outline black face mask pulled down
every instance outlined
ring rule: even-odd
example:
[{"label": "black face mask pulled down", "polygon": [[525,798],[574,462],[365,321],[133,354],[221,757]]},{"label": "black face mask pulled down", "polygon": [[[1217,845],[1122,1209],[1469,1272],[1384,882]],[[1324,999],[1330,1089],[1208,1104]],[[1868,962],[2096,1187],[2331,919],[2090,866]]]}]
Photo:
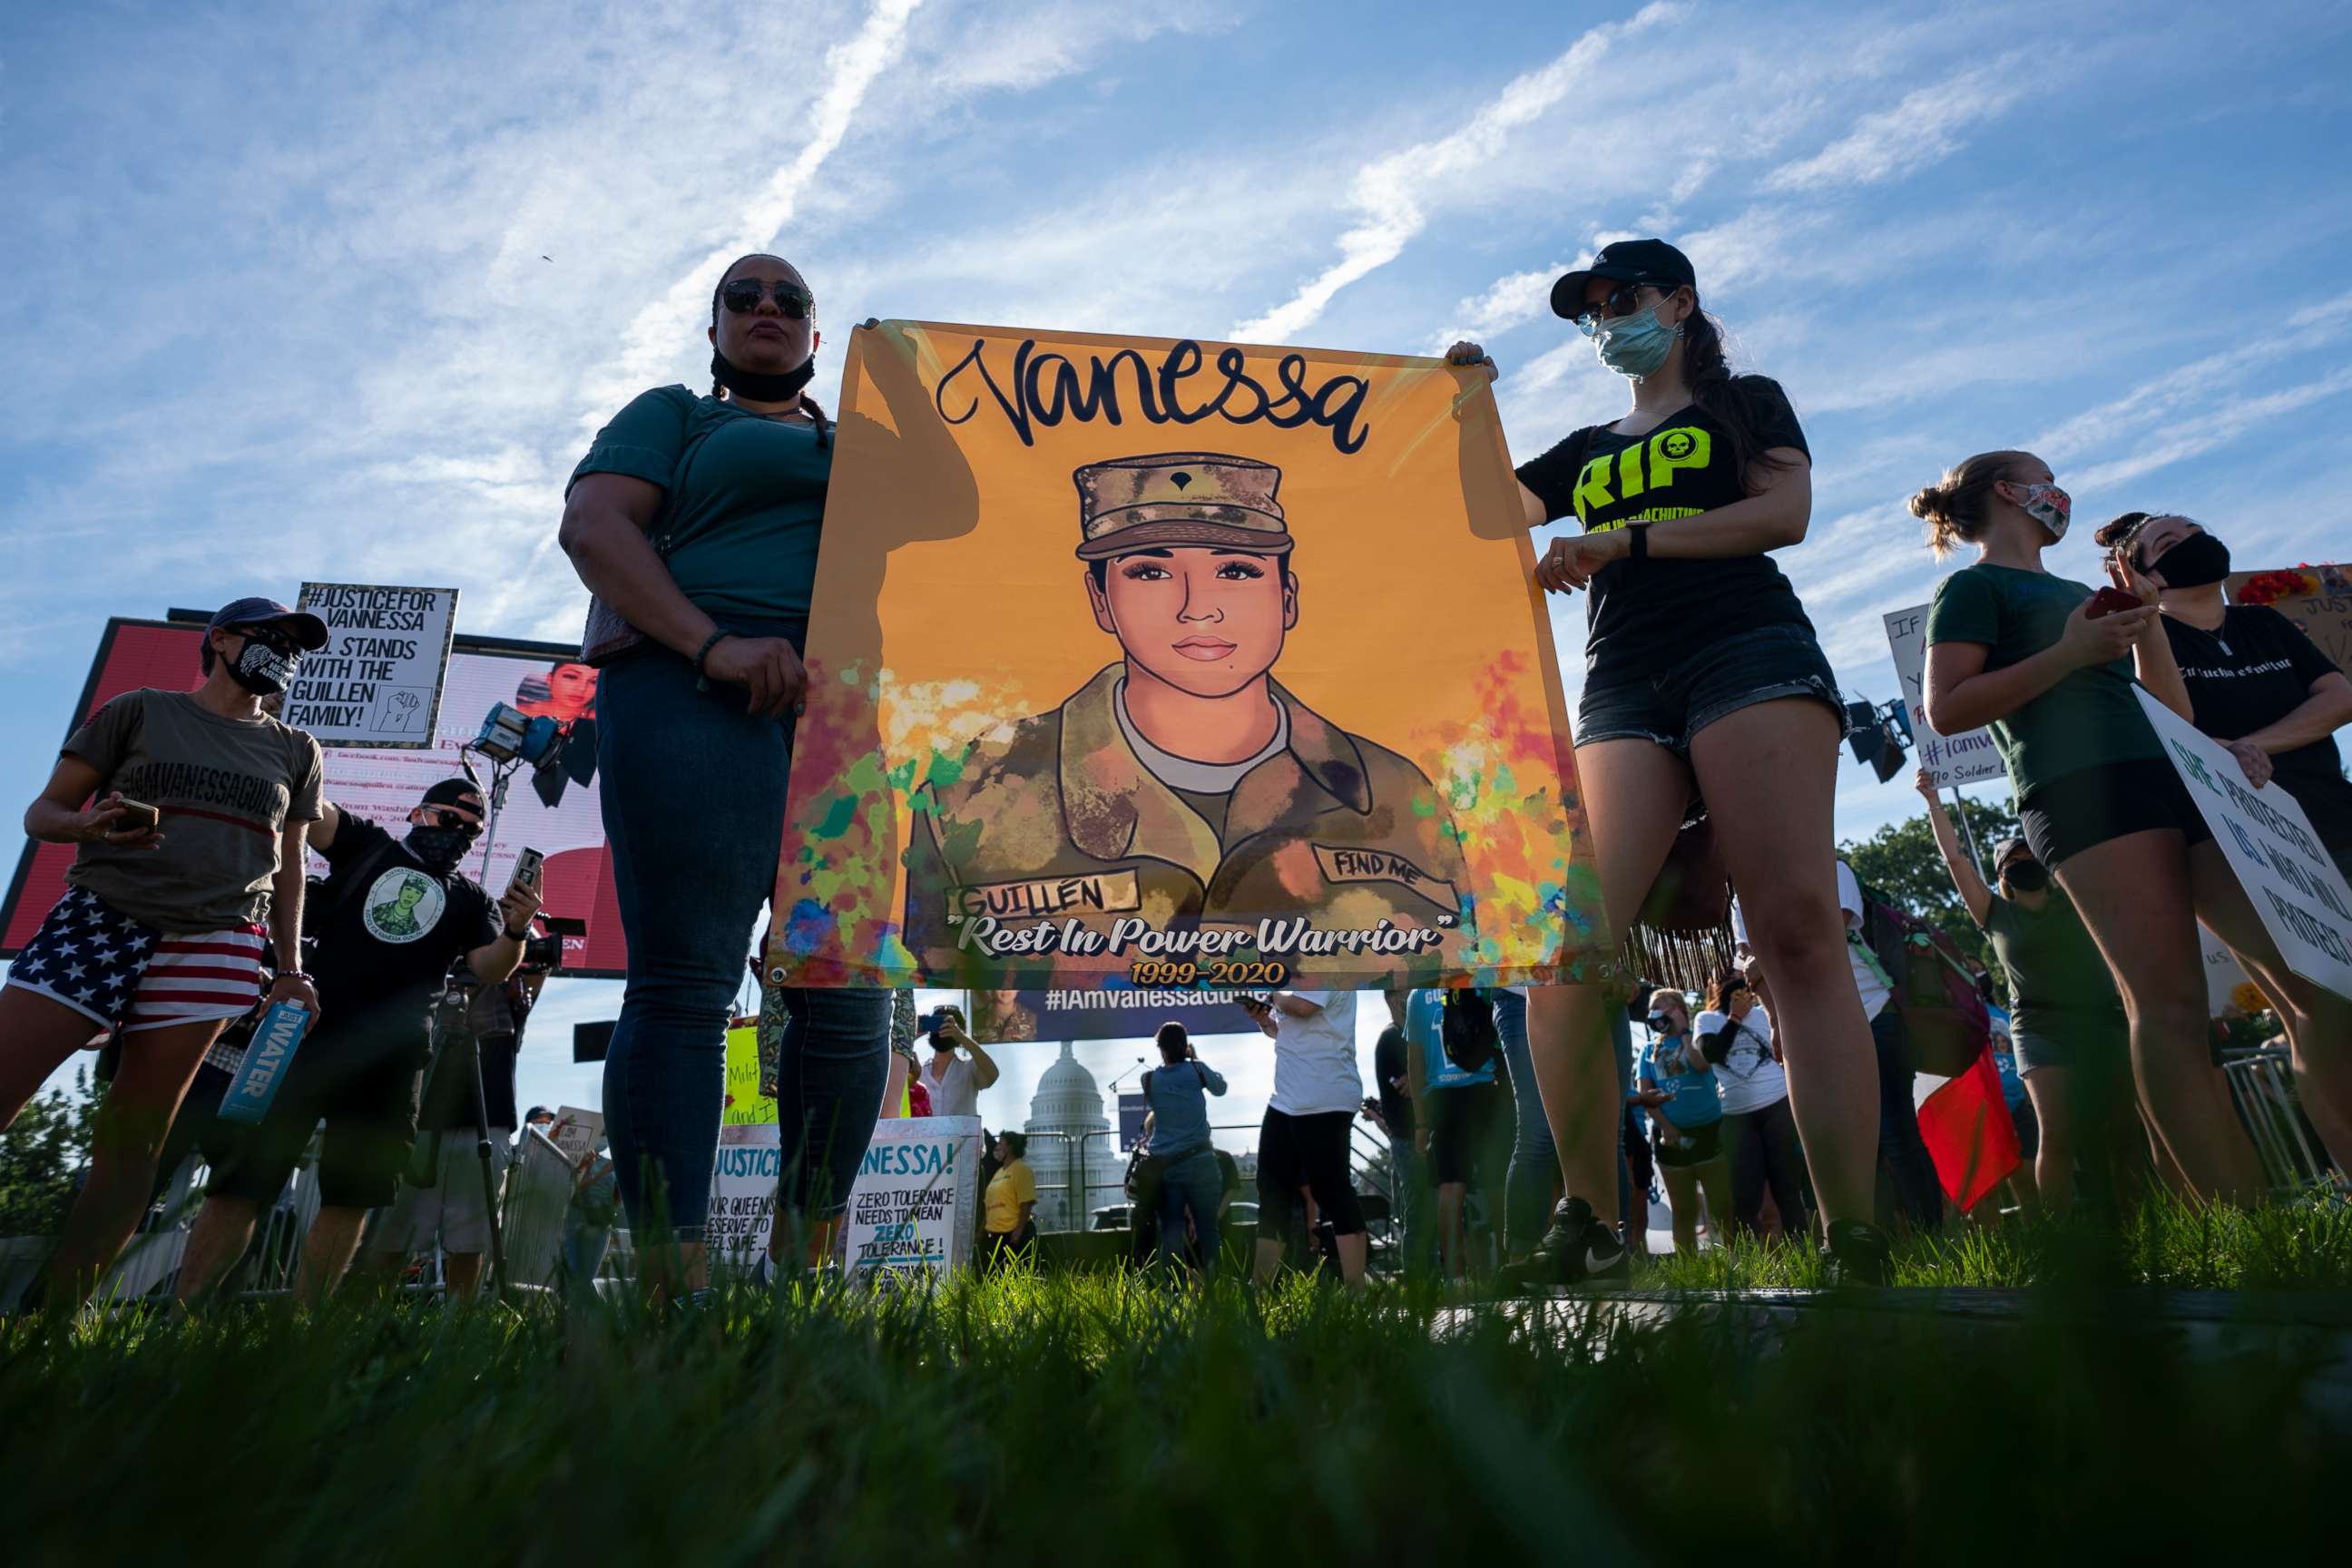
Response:
[{"label": "black face mask pulled down", "polygon": [[2200,587],[2222,581],[2231,573],[2231,554],[2225,542],[2211,535],[2200,532],[2186,537],[2151,563],[2149,570],[2160,577],[2165,587],[2179,589]]},{"label": "black face mask pulled down", "polygon": [[2051,883],[2048,870],[2037,862],[2019,861],[2003,869],[2000,876],[2007,888],[2014,892],[2035,893],[2045,891]]},{"label": "black face mask pulled down", "polygon": [[784,402],[798,395],[813,379],[814,373],[814,352],[795,369],[779,374],[754,373],[738,366],[715,349],[711,360],[712,374],[719,384],[738,396],[762,402]]},{"label": "black face mask pulled down", "polygon": [[247,637],[245,645],[228,668],[231,678],[243,689],[261,697],[281,692],[299,668],[301,657],[299,653],[279,650],[257,638]]},{"label": "black face mask pulled down", "polygon": [[472,836],[457,829],[441,826],[415,826],[404,838],[405,845],[427,868],[438,873],[452,870],[459,864],[472,842]]}]

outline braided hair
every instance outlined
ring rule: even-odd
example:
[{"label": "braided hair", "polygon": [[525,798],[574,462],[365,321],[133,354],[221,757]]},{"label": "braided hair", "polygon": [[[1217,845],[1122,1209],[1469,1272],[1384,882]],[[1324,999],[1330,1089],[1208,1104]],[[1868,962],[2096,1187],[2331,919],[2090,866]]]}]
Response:
[{"label": "braided hair", "polygon": [[[719,324],[725,287],[735,269],[750,260],[763,259],[773,261],[785,268],[805,288],[805,280],[789,261],[772,253],[749,253],[737,258],[723,270],[714,288],[710,310],[711,327],[715,331]],[[800,396],[800,405],[810,416],[818,450],[828,450],[832,445],[832,425],[815,398],[803,390]],[[724,388],[715,377],[709,395],[715,400],[724,400]]]}]

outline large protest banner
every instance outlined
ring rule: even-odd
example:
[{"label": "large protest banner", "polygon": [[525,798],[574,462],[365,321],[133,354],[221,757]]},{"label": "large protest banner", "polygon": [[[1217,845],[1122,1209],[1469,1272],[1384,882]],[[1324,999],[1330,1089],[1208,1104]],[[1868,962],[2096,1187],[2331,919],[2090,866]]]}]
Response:
[{"label": "large protest banner", "polygon": [[1924,695],[1925,627],[1929,606],[1921,605],[1884,614],[1883,620],[1903,700],[1909,713],[1916,759],[1940,789],[1990,780],[2006,780],[2006,771],[1988,729],[1977,728],[1948,738],[1937,733],[1926,723]]},{"label": "large protest banner", "polygon": [[[617,978],[625,969],[625,951],[593,772],[594,706],[598,674],[562,647],[458,636],[448,666],[431,747],[341,747],[325,752],[325,794],[339,806],[400,835],[425,789],[460,772],[459,748],[476,736],[491,704],[501,702],[553,721],[566,734],[562,767],[515,780],[491,836],[463,867],[494,894],[503,889],[518,850],[527,845],[545,853],[545,911],[587,923],[586,935],[564,937],[565,973]],[[104,628],[88,679],[58,737],[58,741],[117,695],[140,687],[187,691],[200,684],[205,616],[167,621],[112,618]],[[0,920],[0,957],[16,952],[63,891],[73,846],[26,842]]]},{"label": "large protest banner", "polygon": [[887,321],[852,333],[807,658],[811,686],[797,743],[769,978],[801,984],[1187,988],[1438,981],[1545,982],[1596,974],[1605,947],[1546,613],[1486,374],[1434,360]]},{"label": "large protest banner", "polygon": [[978,1117],[885,1119],[877,1124],[850,1194],[844,1240],[846,1272],[920,1273],[937,1279],[969,1262],[977,1224],[982,1123]]},{"label": "large protest banner", "polygon": [[1178,1022],[1194,1037],[1257,1032],[1257,1025],[1239,1004],[1245,991],[1227,989],[1189,991],[1136,987],[1120,983],[1088,988],[976,991],[967,1012],[974,1039],[985,1045],[1048,1040],[1149,1039],[1163,1023]]},{"label": "large protest banner", "polygon": [[2225,856],[2291,970],[2347,999],[2352,997],[2352,892],[2296,801],[2281,787],[2252,788],[2234,757],[2141,688],[2135,692]]},{"label": "large protest banner", "polygon": [[287,690],[282,718],[288,724],[309,731],[325,747],[424,748],[432,746],[452,644],[458,590],[308,583],[302,584],[297,605],[322,618],[331,637],[325,648],[306,656]]},{"label": "large protest banner", "polygon": [[2352,566],[2326,564],[2232,574],[2225,580],[2225,591],[2231,604],[2266,605],[2294,621],[2341,669],[2352,675]]}]

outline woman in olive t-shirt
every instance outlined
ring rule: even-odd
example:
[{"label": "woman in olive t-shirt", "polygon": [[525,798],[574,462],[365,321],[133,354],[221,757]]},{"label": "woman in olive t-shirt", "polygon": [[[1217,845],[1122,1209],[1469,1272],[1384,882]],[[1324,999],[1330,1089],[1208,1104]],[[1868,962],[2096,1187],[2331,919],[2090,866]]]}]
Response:
[{"label": "woman in olive t-shirt", "polygon": [[2209,1055],[2199,918],[2222,931],[2256,919],[2140,707],[2132,679],[2185,720],[2191,707],[2154,605],[2095,616],[2093,590],[2048,572],[2042,556],[2066,533],[2072,504],[2045,463],[2029,452],[1998,451],[1971,457],[1910,500],[1939,555],[1959,542],[1979,546],[1979,561],[1939,584],[1927,617],[1924,704],[1929,726],[1946,736],[1989,724],[2009,773],[2027,840],[2080,913],[2120,987],[2130,1023],[2131,1053],[2142,1106],[2175,1163],[2201,1194],[2252,1203],[2263,1190],[2259,1166]]},{"label": "woman in olive t-shirt", "polygon": [[[627,989],[606,1062],[604,1107],[619,1191],[637,1234],[676,1239],[678,1250],[640,1247],[671,1288],[701,1289],[709,1277],[702,1242],[724,1094],[724,1038],[759,910],[777,877],[793,744],[807,680],[802,659],[832,459],[833,428],[804,389],[818,342],[811,291],[788,262],[755,254],[722,272],[711,301],[714,389],[705,397],[676,385],[641,394],[602,430],[572,478],[560,540],[586,585],[643,637],[617,655],[603,649],[596,695],[599,784],[628,951]],[[822,1256],[872,1132],[887,1076],[890,992],[877,987],[786,991],[779,1104],[785,1182],[779,1217],[805,1212],[808,1257]]]},{"label": "woman in olive t-shirt", "polygon": [[[2352,721],[2352,683],[2299,627],[2269,605],[2226,604],[2222,584],[2231,572],[2229,547],[2193,521],[2178,515],[2129,512],[2102,527],[2096,537],[2141,598],[2155,597],[2200,730],[2225,745],[2259,792],[2284,791],[2300,805],[2339,868],[2352,871],[2352,783],[2345,777],[2334,731]],[[2352,1003],[2287,968],[2257,920],[2251,928],[2218,931],[2277,1012],[2288,1037],[2302,1104],[2323,1142],[2340,1168],[2352,1168]]]}]

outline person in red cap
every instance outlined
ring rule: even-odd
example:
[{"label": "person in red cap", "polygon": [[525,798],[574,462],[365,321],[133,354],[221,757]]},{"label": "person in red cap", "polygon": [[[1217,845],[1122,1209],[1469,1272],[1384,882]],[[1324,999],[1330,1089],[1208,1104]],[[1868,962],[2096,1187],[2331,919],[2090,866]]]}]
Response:
[{"label": "person in red cap", "polygon": [[47,1301],[59,1308],[84,1300],[114,1262],[151,1196],[157,1154],[188,1085],[220,1031],[264,1000],[262,961],[274,949],[277,973],[265,1000],[320,1005],[300,958],[304,831],[321,811],[321,752],[314,739],[262,712],[263,698],[283,691],[304,655],[326,645],[324,623],[268,598],[240,598],[212,617],[200,653],[202,682],[194,690],[134,689],[110,700],[68,738],[46,788],[25,812],[26,832],[37,841],[77,846],[67,890],[18,955],[0,993],[0,1121],[12,1121],[69,1056],[119,1031],[126,1047],[97,1121],[89,1174],[67,1222],[48,1272]]}]

